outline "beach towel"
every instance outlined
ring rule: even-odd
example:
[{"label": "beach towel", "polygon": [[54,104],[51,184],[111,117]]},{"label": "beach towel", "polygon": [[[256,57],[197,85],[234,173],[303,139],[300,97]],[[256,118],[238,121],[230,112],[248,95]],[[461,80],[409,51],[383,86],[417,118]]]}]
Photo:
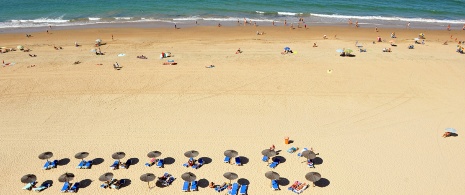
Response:
[{"label": "beach towel", "polygon": [[121,53],[117,55],[120,57],[122,57],[126,55],[127,54]]}]

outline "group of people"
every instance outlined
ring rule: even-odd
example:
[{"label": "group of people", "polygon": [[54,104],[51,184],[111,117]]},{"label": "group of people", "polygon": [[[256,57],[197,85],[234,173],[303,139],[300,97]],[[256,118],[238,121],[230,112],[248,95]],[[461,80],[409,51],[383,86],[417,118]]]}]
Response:
[{"label": "group of people", "polygon": [[142,55],[141,56],[137,56],[137,58],[142,59],[148,59],[146,56]]}]

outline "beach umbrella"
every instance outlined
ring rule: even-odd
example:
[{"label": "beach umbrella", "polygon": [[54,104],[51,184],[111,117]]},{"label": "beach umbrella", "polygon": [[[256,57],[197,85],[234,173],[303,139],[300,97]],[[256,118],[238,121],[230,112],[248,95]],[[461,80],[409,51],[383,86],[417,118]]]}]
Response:
[{"label": "beach umbrella", "polygon": [[95,43],[96,42],[97,43],[101,43],[103,41],[100,39],[96,39]]},{"label": "beach umbrella", "polygon": [[315,184],[314,183],[321,179],[321,175],[319,173],[315,172],[310,172],[306,174],[305,177],[307,180],[313,182],[313,186],[315,187]]},{"label": "beach umbrella", "polygon": [[160,156],[161,154],[161,152],[157,151],[152,151],[150,152],[146,155],[150,158],[155,158]]},{"label": "beach umbrella", "polygon": [[284,49],[285,51],[289,51],[290,49],[290,47],[285,47]]},{"label": "beach umbrella", "polygon": [[269,171],[265,173],[265,175],[268,179],[272,180],[276,180],[280,178],[280,175],[278,173],[271,171]]},{"label": "beach umbrella", "polygon": [[51,152],[43,152],[45,153],[41,153],[38,157],[40,159],[49,161],[47,160],[50,159],[52,156],[53,158],[53,153]]},{"label": "beach umbrella", "polygon": [[268,149],[266,149],[262,151],[262,155],[269,157],[272,157],[276,155],[276,151]]},{"label": "beach umbrella", "polygon": [[75,177],[73,173],[66,173],[62,175],[60,177],[59,175],[58,181],[61,182],[68,182],[74,179],[74,177]]},{"label": "beach umbrella", "polygon": [[99,180],[104,182],[105,181],[111,181],[109,180],[113,179],[113,173],[109,172],[108,172],[104,174],[99,177]]},{"label": "beach umbrella", "polygon": [[140,176],[140,180],[148,183],[148,187],[150,188],[150,186],[149,182],[154,180],[156,178],[154,174],[152,173],[147,173],[145,174],[144,174]]},{"label": "beach umbrella", "polygon": [[342,49],[337,49],[336,52],[341,53],[345,51]]},{"label": "beach umbrella", "polygon": [[21,182],[24,183],[31,183],[36,181],[37,179],[37,177],[33,174],[26,174],[28,175],[24,175],[21,179]]},{"label": "beach umbrella", "polygon": [[199,152],[194,150],[192,150],[185,152],[184,155],[189,158],[195,157],[199,155]]},{"label": "beach umbrella", "polygon": [[196,175],[190,172],[187,172],[183,174],[182,173],[181,178],[185,181],[191,182],[195,180],[196,180]]},{"label": "beach umbrella", "polygon": [[349,54],[353,52],[353,50],[351,49],[345,49],[344,52]]},{"label": "beach umbrella", "polygon": [[225,178],[230,180],[230,184],[232,179],[233,180],[234,180],[238,178],[238,175],[235,173],[229,172],[224,173],[223,175]]},{"label": "beach umbrella", "polygon": [[315,159],[316,157],[316,155],[313,151],[309,150],[305,150],[307,151],[304,151],[301,153],[301,157],[302,156],[308,159]]},{"label": "beach umbrella", "polygon": [[25,48],[21,45],[19,45],[18,44],[17,49],[22,50]]},{"label": "beach umbrella", "polygon": [[445,128],[446,132],[455,133],[457,132],[456,129],[452,128],[446,128],[446,130]]},{"label": "beach umbrella", "polygon": [[415,41],[419,41],[419,38],[414,38]]},{"label": "beach umbrella", "polygon": [[123,152],[117,152],[113,154],[112,155],[113,160],[114,159],[119,159],[117,160],[124,158],[125,157],[125,153]]},{"label": "beach umbrella", "polygon": [[232,158],[237,156],[238,154],[238,152],[234,150],[226,150],[224,153],[224,155],[229,157]]},{"label": "beach umbrella", "polygon": [[80,152],[76,154],[75,153],[75,158],[78,159],[82,159],[86,158],[89,154],[88,152]]}]

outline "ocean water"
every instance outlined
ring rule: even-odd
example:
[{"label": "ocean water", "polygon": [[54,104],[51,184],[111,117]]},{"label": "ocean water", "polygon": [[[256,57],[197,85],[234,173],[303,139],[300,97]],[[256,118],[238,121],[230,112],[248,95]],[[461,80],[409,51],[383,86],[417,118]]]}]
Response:
[{"label": "ocean water", "polygon": [[215,0],[119,0],[104,1],[94,0],[0,0],[0,28],[7,28],[53,26],[72,26],[94,24],[117,23],[154,22],[186,24],[191,24],[197,21],[215,23],[221,22],[226,23],[236,23],[238,19],[242,22],[245,18],[261,24],[271,25],[272,20],[278,24],[286,20],[290,23],[296,22],[302,17],[309,25],[316,24],[326,25],[339,24],[346,24],[348,20],[357,21],[362,25],[389,25],[395,27],[405,27],[407,22],[411,22],[412,26],[433,27],[450,25],[461,28],[465,21],[465,0],[392,0],[388,1],[372,0],[272,0],[237,0],[233,1]]}]

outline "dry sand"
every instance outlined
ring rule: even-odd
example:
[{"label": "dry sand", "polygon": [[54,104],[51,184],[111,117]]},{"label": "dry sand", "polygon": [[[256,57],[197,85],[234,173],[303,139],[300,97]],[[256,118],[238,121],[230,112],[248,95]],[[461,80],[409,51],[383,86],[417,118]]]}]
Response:
[{"label": "dry sand", "polygon": [[[32,58],[26,53],[18,51],[0,54],[0,59],[17,64],[0,68],[0,156],[0,194],[22,194],[33,193],[22,190],[21,176],[30,173],[37,174],[39,184],[45,180],[53,180],[53,186],[41,194],[57,194],[63,185],[56,180],[62,173],[71,172],[76,175],[75,181],[91,180],[91,184],[80,190],[79,194],[183,194],[181,173],[192,171],[198,178],[219,183],[227,181],[222,175],[228,171],[236,172],[241,180],[249,182],[249,194],[293,194],[286,188],[296,180],[305,181],[304,174],[316,170],[324,178],[318,187],[307,189],[303,194],[460,194],[464,192],[465,157],[462,153],[464,147],[465,89],[465,56],[455,52],[454,37],[465,40],[465,31],[429,31],[393,29],[358,29],[346,27],[315,27],[291,30],[284,27],[198,27],[182,29],[87,29],[34,34],[30,39],[21,34],[0,34],[0,46],[15,47],[21,43],[38,57]],[[98,177],[109,170],[112,163],[111,154],[117,151],[125,151],[127,158],[136,158],[138,162],[127,170],[112,171],[118,179],[130,179],[130,185],[117,191],[101,189]],[[261,150],[269,148],[274,143],[285,161],[275,169],[282,177],[282,191],[272,191],[264,173],[270,170],[261,159]],[[148,172],[160,176],[167,171],[178,178],[171,187],[148,189],[147,184],[139,181],[139,176]],[[319,154],[316,169],[307,168],[298,157],[285,151],[292,146],[314,148]],[[206,157],[208,163],[197,170],[181,167],[188,160],[182,154],[191,148],[200,151],[199,157]],[[164,158],[170,157],[176,160],[161,169],[143,166],[148,160],[146,153],[158,149]],[[75,168],[79,161],[73,155],[81,150],[91,153],[88,159],[103,158],[103,162],[89,170],[79,170]],[[54,152],[54,159],[64,159],[65,165],[46,171],[41,170],[43,162],[36,157],[45,150]],[[242,167],[223,164],[223,150],[234,149],[248,159]],[[369,51],[365,53],[354,52],[355,58],[338,57],[337,48],[353,48],[357,40]],[[162,51],[171,51],[178,66],[163,66],[159,57]],[[426,34],[426,45],[417,45],[412,51],[406,48],[421,31]],[[96,38],[101,38],[107,44],[101,47],[104,56],[97,56],[90,51]],[[396,30],[398,47],[392,47],[393,53],[382,53],[382,48],[389,47],[389,34]],[[441,137],[446,127],[457,128],[459,136],[447,138]],[[218,194],[211,189],[201,187],[195,194]],[[285,46],[291,47],[296,53],[288,55],[279,54]],[[371,44],[379,34],[387,42]],[[124,67],[119,71],[114,70],[111,65],[116,62]],[[284,139],[287,135],[295,142],[285,146]],[[256,30],[265,31],[265,35],[256,36]],[[147,60],[136,59],[141,54],[148,56]],[[54,50],[53,45],[63,47],[63,50]],[[83,46],[74,48],[75,40]],[[243,54],[234,54],[239,47]],[[126,57],[116,57],[120,53],[125,53]],[[73,65],[73,61],[82,61],[77,65]],[[445,41],[449,41],[449,45],[441,45]],[[321,39],[326,33],[328,40]],[[318,48],[311,47],[316,41]],[[208,70],[207,65],[216,65]]]}]

